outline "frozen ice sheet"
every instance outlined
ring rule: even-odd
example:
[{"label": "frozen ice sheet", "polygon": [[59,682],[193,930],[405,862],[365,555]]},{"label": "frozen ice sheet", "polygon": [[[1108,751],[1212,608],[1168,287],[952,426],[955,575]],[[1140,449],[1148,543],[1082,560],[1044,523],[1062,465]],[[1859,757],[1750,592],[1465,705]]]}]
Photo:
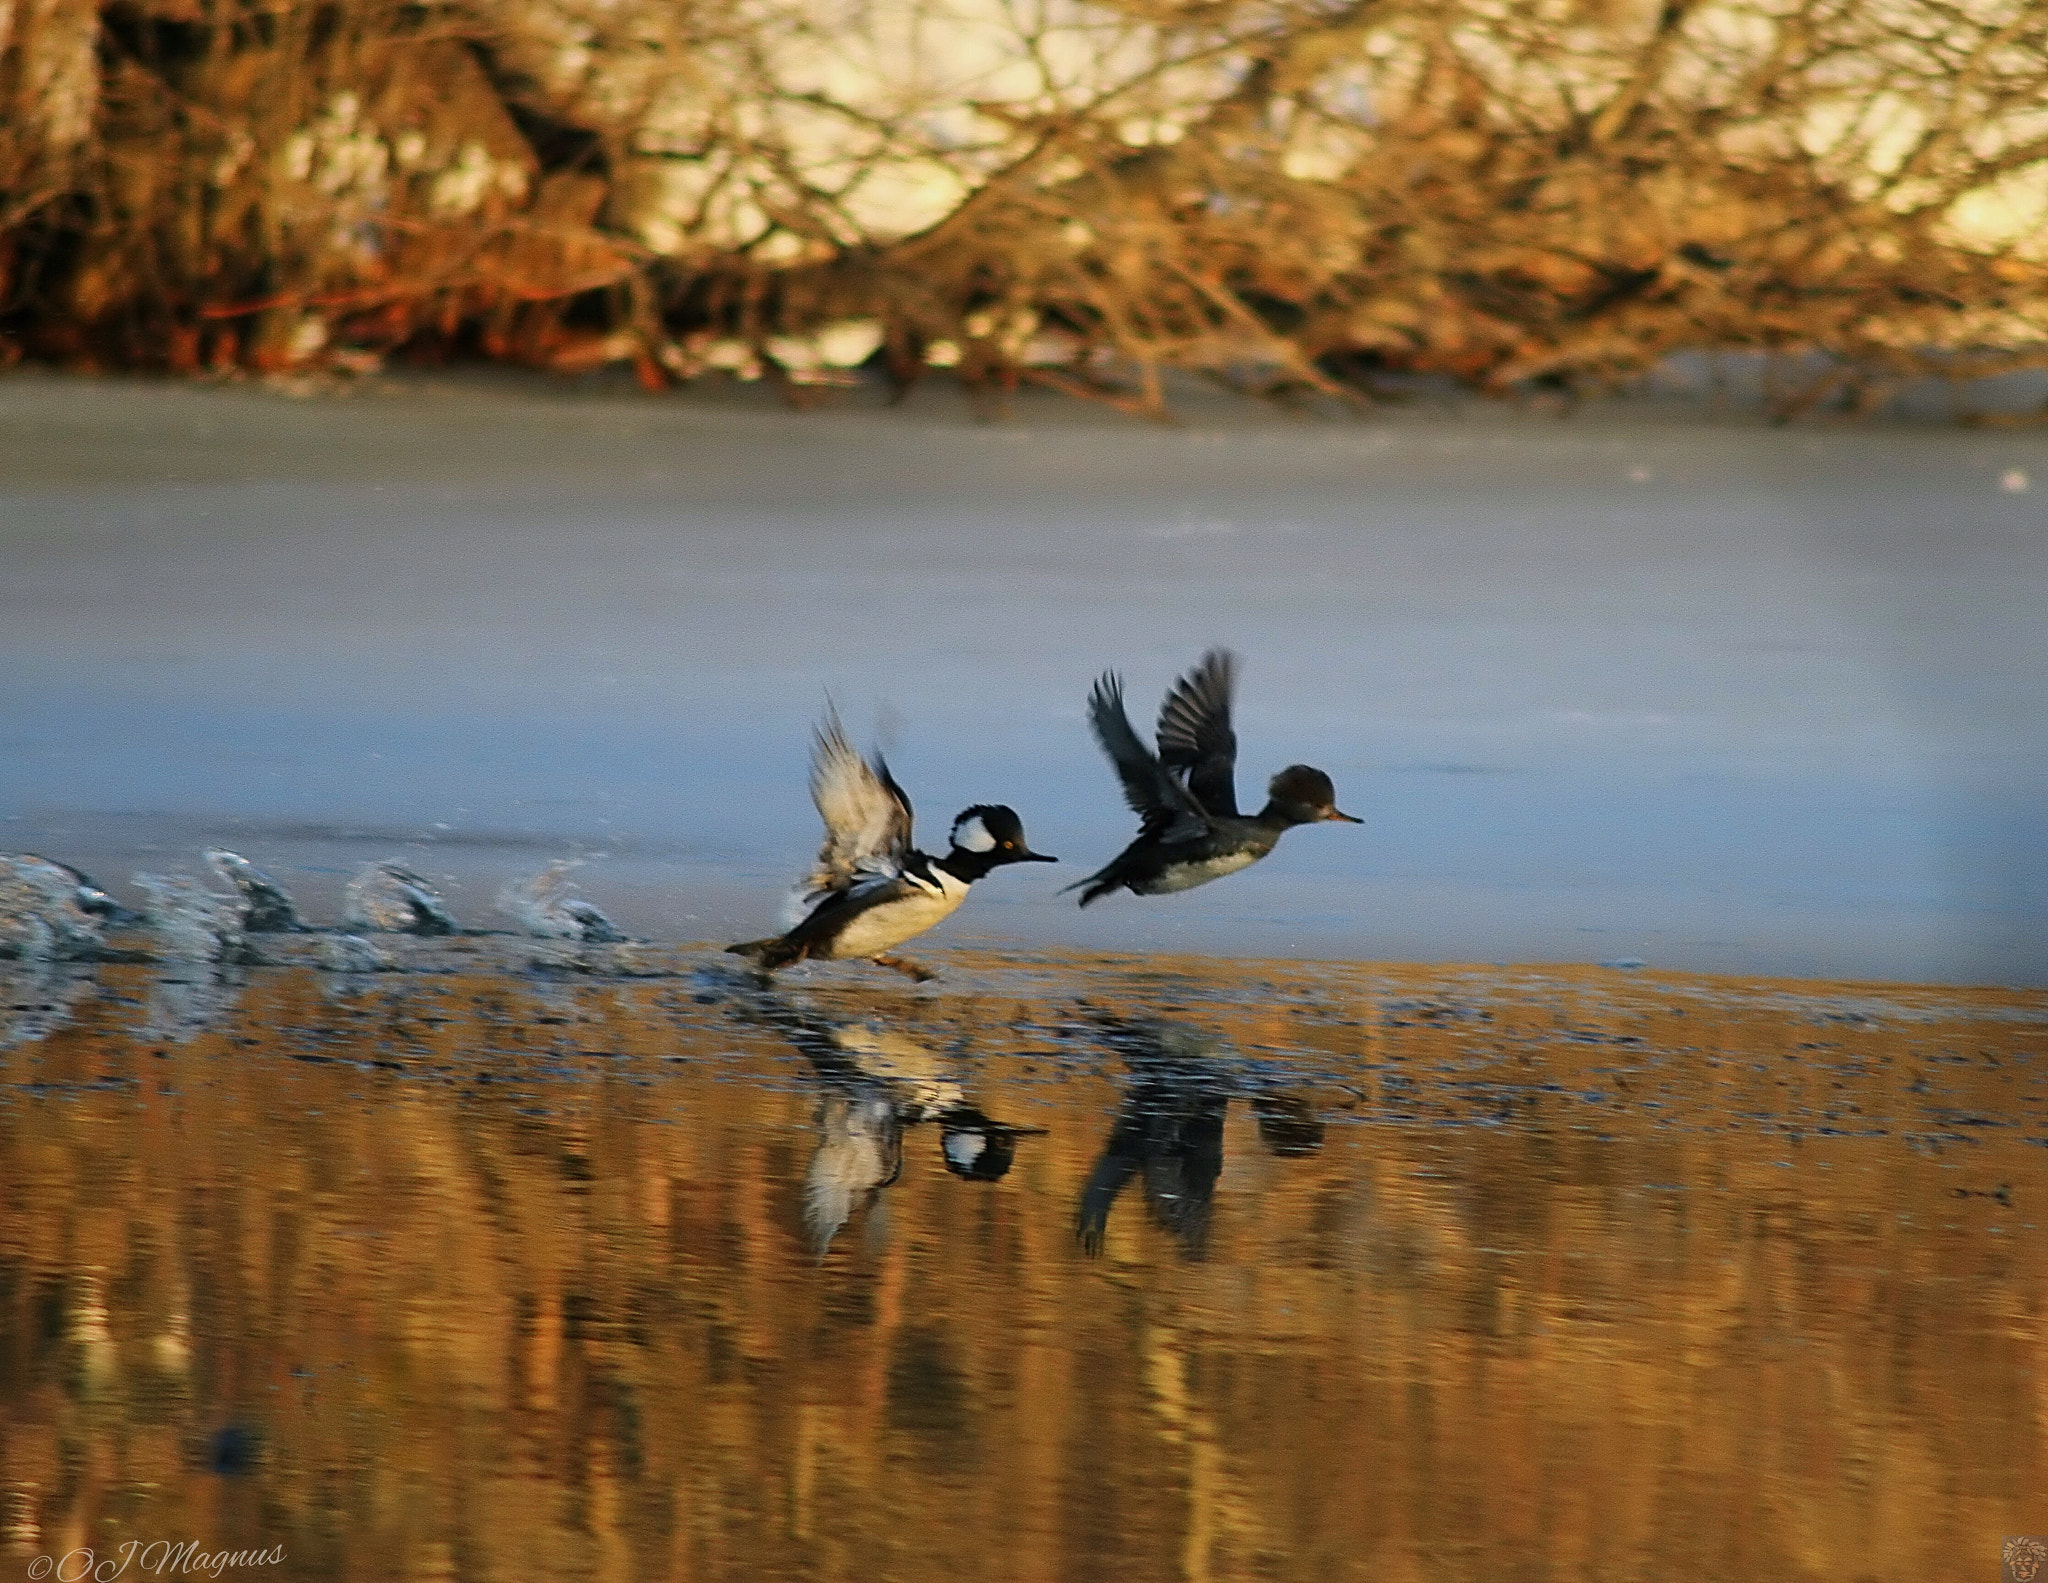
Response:
[{"label": "frozen ice sheet", "polygon": [[[809,725],[829,688],[862,735],[879,727],[931,841],[967,802],[1007,800],[1062,867],[998,873],[947,929],[957,938],[1360,959],[1643,961],[1673,968],[1937,981],[2046,982],[2048,436],[1924,426],[1782,429],[1655,403],[1555,417],[1466,403],[1316,420],[1200,402],[1167,429],[1045,399],[989,425],[939,389],[888,412],[862,402],[797,416],[747,396],[663,397],[488,378],[419,381],[351,399],[290,400],[261,390],[14,374],[0,384],[0,847],[48,850],[116,884],[221,840],[250,854],[327,917],[349,866],[402,853],[479,923],[504,877],[582,851],[579,885],[625,927],[668,939],[758,934],[816,841],[803,778]],[[1175,674],[1217,641],[1242,650],[1240,794],[1296,759],[1324,766],[1364,826],[1298,830],[1259,868],[1189,895],[1076,909],[1053,893],[1128,840],[1132,825],[1082,722],[1092,676],[1118,666],[1144,718]]]}]

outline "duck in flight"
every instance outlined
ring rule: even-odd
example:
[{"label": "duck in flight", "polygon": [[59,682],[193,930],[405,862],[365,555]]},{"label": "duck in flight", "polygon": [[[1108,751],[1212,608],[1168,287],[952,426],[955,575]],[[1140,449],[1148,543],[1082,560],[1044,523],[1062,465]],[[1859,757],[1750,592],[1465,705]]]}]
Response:
[{"label": "duck in flight", "polygon": [[1297,763],[1271,777],[1266,805],[1251,817],[1238,813],[1234,785],[1236,745],[1231,716],[1238,661],[1231,650],[1216,647],[1175,683],[1163,702],[1157,725],[1157,754],[1146,747],[1127,718],[1121,678],[1111,670],[1096,682],[1089,701],[1090,726],[1121,781],[1127,803],[1141,819],[1140,835],[1105,867],[1066,889],[1081,889],[1081,907],[1121,888],[1140,896],[1189,890],[1242,869],[1269,854],[1287,828],[1319,821],[1364,822],[1335,808],[1333,782],[1324,771]]},{"label": "duck in flight", "polygon": [[731,945],[729,951],[749,957],[763,974],[806,959],[835,960],[865,958],[921,981],[934,976],[924,967],[887,954],[893,947],[933,927],[961,906],[972,884],[998,867],[1019,862],[1054,862],[1056,858],[1030,851],[1019,816],[1005,805],[975,805],[960,812],[951,829],[948,852],[933,858],[912,846],[913,806],[879,754],[867,762],[850,745],[835,709],[829,708],[824,722],[814,732],[810,790],[827,831],[815,867],[805,882],[803,919],[783,935]]}]

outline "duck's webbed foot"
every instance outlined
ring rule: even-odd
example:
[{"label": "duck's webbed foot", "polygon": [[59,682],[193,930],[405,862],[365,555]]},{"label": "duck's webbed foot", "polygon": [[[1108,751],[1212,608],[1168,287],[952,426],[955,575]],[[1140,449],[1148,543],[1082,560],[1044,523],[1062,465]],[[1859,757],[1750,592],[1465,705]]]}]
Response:
[{"label": "duck's webbed foot", "polygon": [[934,971],[908,959],[884,954],[879,954],[870,959],[876,964],[901,973],[917,982],[931,981],[937,976]]}]

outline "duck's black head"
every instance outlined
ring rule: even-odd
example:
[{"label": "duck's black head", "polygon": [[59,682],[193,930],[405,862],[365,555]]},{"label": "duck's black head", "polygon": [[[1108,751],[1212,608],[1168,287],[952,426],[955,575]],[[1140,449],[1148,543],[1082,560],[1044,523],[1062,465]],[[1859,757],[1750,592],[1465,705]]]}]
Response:
[{"label": "duck's black head", "polygon": [[963,810],[953,823],[946,866],[970,882],[996,867],[1019,862],[1056,862],[1055,857],[1030,851],[1021,822],[1015,811],[1004,805],[976,805]]},{"label": "duck's black head", "polygon": [[1261,817],[1265,820],[1289,825],[1323,821],[1362,823],[1360,819],[1340,811],[1335,807],[1333,782],[1325,772],[1310,766],[1297,764],[1289,766],[1275,775],[1269,783],[1269,802]]}]

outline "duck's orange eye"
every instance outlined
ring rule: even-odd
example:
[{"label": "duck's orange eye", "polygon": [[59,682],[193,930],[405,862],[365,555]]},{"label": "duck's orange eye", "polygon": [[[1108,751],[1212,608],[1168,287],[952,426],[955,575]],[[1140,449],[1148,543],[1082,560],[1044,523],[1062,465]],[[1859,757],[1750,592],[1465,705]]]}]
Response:
[{"label": "duck's orange eye", "polygon": [[1014,848],[1014,843],[1006,840],[1001,843],[1002,847],[1007,850]]}]

